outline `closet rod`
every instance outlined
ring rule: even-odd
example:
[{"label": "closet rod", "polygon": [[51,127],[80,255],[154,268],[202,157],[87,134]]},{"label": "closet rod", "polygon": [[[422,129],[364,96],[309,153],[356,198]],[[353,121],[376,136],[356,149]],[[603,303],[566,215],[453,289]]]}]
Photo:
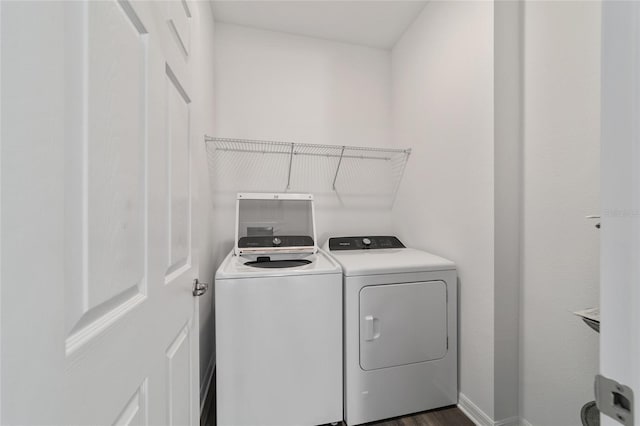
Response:
[{"label": "closet rod", "polygon": [[[391,157],[383,157],[360,155],[351,155],[329,154],[313,153],[297,152],[293,152],[292,155],[312,156],[334,158],[347,158],[360,159],[383,160],[391,161]],[[266,154],[270,154],[291,155],[291,152],[279,151],[252,150],[246,149],[242,149],[220,148],[216,147],[216,151],[233,152],[255,153]],[[397,152],[407,152],[402,150]]]}]

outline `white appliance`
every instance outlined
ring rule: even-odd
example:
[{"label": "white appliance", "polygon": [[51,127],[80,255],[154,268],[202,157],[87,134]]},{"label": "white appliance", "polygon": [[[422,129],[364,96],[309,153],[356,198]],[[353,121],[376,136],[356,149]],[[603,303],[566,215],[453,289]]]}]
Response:
[{"label": "white appliance", "polygon": [[457,277],[455,264],[449,260],[418,250],[407,248],[395,237],[388,236],[330,238],[324,247],[342,267],[344,276],[345,392],[345,420],[348,425],[355,425],[454,404],[458,402],[457,369]]},{"label": "white appliance", "polygon": [[340,266],[316,246],[313,196],[306,194],[238,194],[236,214],[236,236],[234,250],[226,258],[216,273],[215,296],[217,391],[217,424],[223,426],[262,426],[315,425],[341,421],[343,416],[342,375],[342,276]]}]

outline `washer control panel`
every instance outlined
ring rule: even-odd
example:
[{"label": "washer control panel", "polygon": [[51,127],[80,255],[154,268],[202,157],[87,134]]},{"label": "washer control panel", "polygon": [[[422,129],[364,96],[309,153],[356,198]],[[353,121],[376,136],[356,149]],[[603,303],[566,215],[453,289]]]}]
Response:
[{"label": "washer control panel", "polygon": [[252,236],[239,238],[238,243],[238,248],[283,247],[294,247],[313,246],[314,244],[313,238],[309,236]]},{"label": "washer control panel", "polygon": [[395,236],[358,236],[354,237],[335,237],[329,239],[329,251],[350,250],[381,249],[405,248],[404,244]]}]

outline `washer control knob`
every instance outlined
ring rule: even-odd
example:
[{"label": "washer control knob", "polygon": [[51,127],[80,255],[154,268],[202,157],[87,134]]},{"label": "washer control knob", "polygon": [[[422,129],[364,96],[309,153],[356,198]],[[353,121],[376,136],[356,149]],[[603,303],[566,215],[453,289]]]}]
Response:
[{"label": "washer control knob", "polygon": [[365,246],[366,247],[370,246],[371,244],[371,240],[368,238],[364,238],[363,237],[362,242]]},{"label": "washer control knob", "polygon": [[282,242],[280,238],[276,237],[272,240],[273,245],[276,246],[280,246]]}]

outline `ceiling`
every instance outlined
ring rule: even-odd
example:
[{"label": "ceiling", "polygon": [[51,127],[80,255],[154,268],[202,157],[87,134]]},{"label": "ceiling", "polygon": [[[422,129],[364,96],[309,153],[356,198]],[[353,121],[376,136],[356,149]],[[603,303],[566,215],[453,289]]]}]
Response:
[{"label": "ceiling", "polygon": [[213,10],[216,21],[268,30],[357,44],[379,48],[388,49],[392,47],[425,6],[426,1],[415,1],[395,0],[385,1],[375,0],[371,1],[355,0],[331,1],[316,0],[280,1],[212,0]]}]

